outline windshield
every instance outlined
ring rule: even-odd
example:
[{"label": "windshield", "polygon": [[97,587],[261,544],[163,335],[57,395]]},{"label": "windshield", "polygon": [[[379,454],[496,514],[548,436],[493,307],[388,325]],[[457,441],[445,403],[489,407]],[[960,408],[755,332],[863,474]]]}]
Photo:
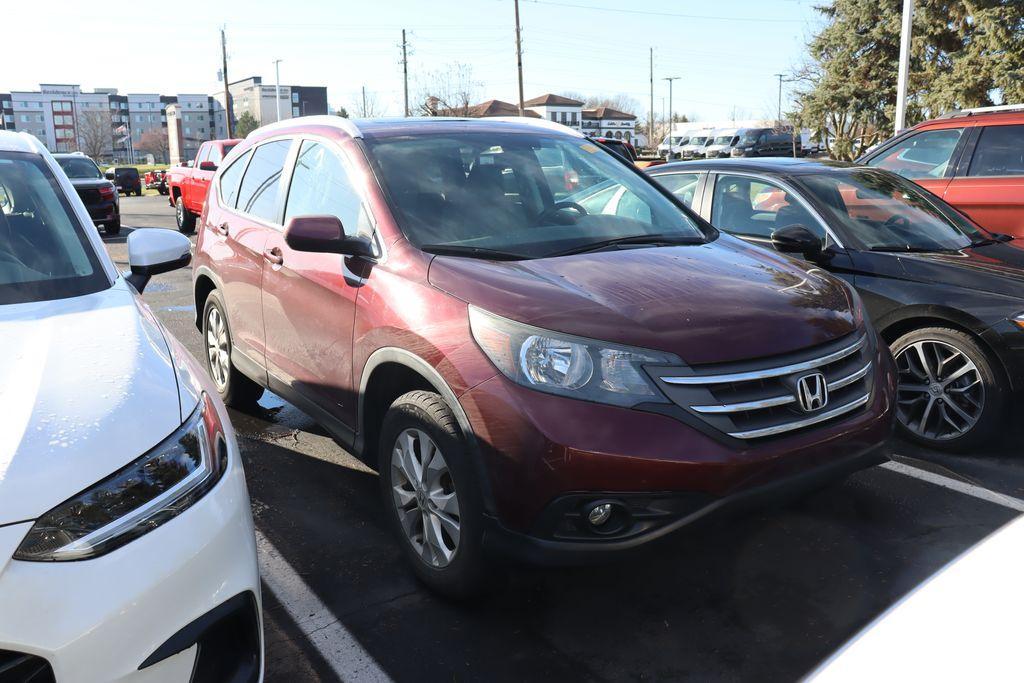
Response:
[{"label": "windshield", "polygon": [[58,163],[69,179],[102,179],[103,175],[100,170],[92,160],[87,157],[62,157],[57,159]]},{"label": "windshield", "polygon": [[748,145],[756,143],[762,131],[758,130],[749,131],[743,132],[740,136],[739,144],[743,145],[746,144]]},{"label": "windshield", "polygon": [[933,251],[958,250],[987,237],[982,232],[954,211],[942,212],[937,207],[937,199],[928,196],[914,184],[894,174],[865,169],[842,173],[799,176],[799,180],[823,204],[834,219],[844,228],[843,232],[869,250],[890,251]]},{"label": "windshield", "polygon": [[0,304],[20,303],[73,297],[105,289],[110,284],[80,223],[50,170],[38,156],[9,152],[0,152]]},{"label": "windshield", "polygon": [[428,251],[461,251],[482,257],[537,258],[552,256],[623,238],[705,241],[705,235],[694,221],[650,182],[592,142],[574,137],[516,133],[472,132],[367,139],[368,150],[381,179],[397,207],[404,232],[411,242]]},{"label": "windshield", "polygon": [[707,140],[707,136],[698,136],[690,138],[690,145],[703,145]]},{"label": "windshield", "polygon": [[725,135],[717,137],[714,141],[714,144],[721,145],[729,145],[733,139],[733,135]]}]

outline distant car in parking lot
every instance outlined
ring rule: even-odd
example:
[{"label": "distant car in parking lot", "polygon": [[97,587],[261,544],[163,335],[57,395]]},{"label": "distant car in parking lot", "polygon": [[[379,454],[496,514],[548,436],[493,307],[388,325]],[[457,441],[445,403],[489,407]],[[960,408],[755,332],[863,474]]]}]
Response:
[{"label": "distant car in parking lot", "polygon": [[202,212],[210,184],[221,162],[240,141],[236,139],[206,141],[200,145],[195,158],[183,166],[171,167],[166,174],[167,193],[170,205],[175,208],[177,226],[182,233],[191,234],[195,229],[196,218]]},{"label": "distant car in parking lot", "polygon": [[731,149],[731,157],[785,157],[802,156],[802,145],[799,134],[796,134],[796,141],[792,129],[759,128],[750,128],[739,131],[739,139]]},{"label": "distant car in parking lot", "polygon": [[713,139],[712,135],[714,131],[711,129],[703,129],[701,130],[695,130],[690,132],[688,142],[681,147],[679,153],[679,158],[685,160],[703,158],[705,154],[705,149]]},{"label": "distant car in parking lot", "polygon": [[1024,104],[959,111],[921,123],[874,148],[857,160],[861,163],[894,172],[914,181],[965,214],[986,229],[1024,238]]},{"label": "distant car in parking lot", "polygon": [[682,146],[689,144],[689,136],[674,135],[665,138],[663,142],[657,146],[657,150],[658,156],[667,159],[674,159],[679,158]]},{"label": "distant car in parking lot", "polygon": [[864,314],[854,289],[820,271],[718,232],[635,169],[574,130],[544,121],[442,118],[359,121],[327,116],[290,119],[253,131],[216,174],[198,230],[194,276],[195,305],[211,375],[227,403],[250,406],[268,388],[316,418],[340,442],[377,469],[388,518],[416,574],[430,587],[448,595],[468,596],[495,579],[490,558],[507,554],[533,562],[581,562],[642,545],[720,509],[747,505],[819,485],[884,460],[892,424],[896,368]]},{"label": "distant car in parking lot", "polygon": [[162,169],[154,169],[146,173],[143,178],[144,184],[147,189],[152,189],[157,190],[159,194],[164,195],[168,194],[166,179],[166,170]]},{"label": "distant car in parking lot", "polygon": [[856,286],[876,327],[891,346],[900,372],[896,411],[904,434],[931,447],[964,449],[984,444],[1003,431],[1010,397],[1024,391],[1024,244],[1007,235],[985,231],[936,197],[891,172],[839,163],[780,158],[679,163],[652,168],[650,175],[672,192],[689,191],[694,209],[718,228],[763,246],[802,256]]},{"label": "distant car in parking lot", "polygon": [[632,163],[637,161],[638,155],[634,146],[627,140],[622,140],[614,138],[600,137],[593,137],[592,140],[618,156]]},{"label": "distant car in parking lot", "polygon": [[86,208],[94,224],[103,227],[106,234],[113,236],[120,234],[121,224],[119,196],[113,182],[107,180],[93,160],[84,154],[72,153],[53,155],[61,169],[69,179]]},{"label": "distant car in parking lot", "polygon": [[730,156],[733,148],[739,143],[739,129],[722,129],[714,131],[710,137],[710,142],[705,148],[704,154],[705,158],[726,158]]},{"label": "distant car in parking lot", "polygon": [[142,196],[142,183],[138,168],[127,166],[125,167],[111,167],[106,170],[105,177],[114,183],[119,192],[123,192],[126,196],[133,193],[137,196]]},{"label": "distant car in parking lot", "polygon": [[261,600],[253,524],[239,450],[224,406],[205,372],[163,327],[139,296],[150,276],[189,265],[190,240],[171,230],[139,229],[127,237],[129,276],[118,274],[70,182],[43,146],[31,135],[0,131],[0,358],[0,406],[4,427],[0,436],[0,681],[259,681],[262,676]]}]

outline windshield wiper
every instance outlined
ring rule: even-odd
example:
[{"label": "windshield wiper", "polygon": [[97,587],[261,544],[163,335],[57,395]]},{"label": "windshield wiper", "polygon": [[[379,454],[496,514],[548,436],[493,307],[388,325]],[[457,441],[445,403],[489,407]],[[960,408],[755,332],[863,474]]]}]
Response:
[{"label": "windshield wiper", "polygon": [[906,245],[893,245],[891,246],[879,246],[871,247],[867,250],[874,252],[887,252],[910,253],[922,253],[943,252],[958,251],[958,249],[952,248],[930,247],[925,247]]},{"label": "windshield wiper", "polygon": [[420,246],[421,250],[431,254],[449,256],[461,256],[505,261],[522,260],[531,258],[526,255],[510,252],[479,247],[460,245],[431,244]]},{"label": "windshield wiper", "polygon": [[544,258],[586,253],[620,245],[691,245],[702,244],[706,241],[698,237],[690,237],[678,235],[652,234],[642,234],[599,241],[578,246],[564,251],[549,254]]},{"label": "windshield wiper", "polygon": [[991,237],[985,238],[971,242],[969,246],[972,247],[976,247],[1008,242],[1015,238],[1011,235],[993,232]]}]

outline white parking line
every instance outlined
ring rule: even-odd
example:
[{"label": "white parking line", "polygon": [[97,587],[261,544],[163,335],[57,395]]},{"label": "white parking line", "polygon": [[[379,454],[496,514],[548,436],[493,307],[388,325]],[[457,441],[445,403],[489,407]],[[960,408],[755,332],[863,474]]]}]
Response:
[{"label": "white parking line", "polygon": [[892,461],[879,465],[883,468],[939,486],[955,491],[1020,512],[1024,512],[1024,500],[1003,494],[978,486],[899,462]]},{"label": "white parking line", "polygon": [[370,654],[365,651],[358,641],[341,623],[315,594],[265,536],[257,529],[256,536],[261,577],[274,596],[324,659],[342,681],[372,681],[384,683],[392,681]]}]

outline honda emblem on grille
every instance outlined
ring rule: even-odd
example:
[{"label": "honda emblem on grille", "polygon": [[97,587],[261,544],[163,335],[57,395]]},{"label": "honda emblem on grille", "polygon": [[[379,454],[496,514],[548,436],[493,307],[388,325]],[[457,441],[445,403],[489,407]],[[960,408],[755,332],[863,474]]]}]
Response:
[{"label": "honda emblem on grille", "polygon": [[827,383],[823,374],[818,371],[801,377],[796,382],[796,396],[800,406],[804,412],[813,412],[821,409],[828,404],[828,390]]}]

